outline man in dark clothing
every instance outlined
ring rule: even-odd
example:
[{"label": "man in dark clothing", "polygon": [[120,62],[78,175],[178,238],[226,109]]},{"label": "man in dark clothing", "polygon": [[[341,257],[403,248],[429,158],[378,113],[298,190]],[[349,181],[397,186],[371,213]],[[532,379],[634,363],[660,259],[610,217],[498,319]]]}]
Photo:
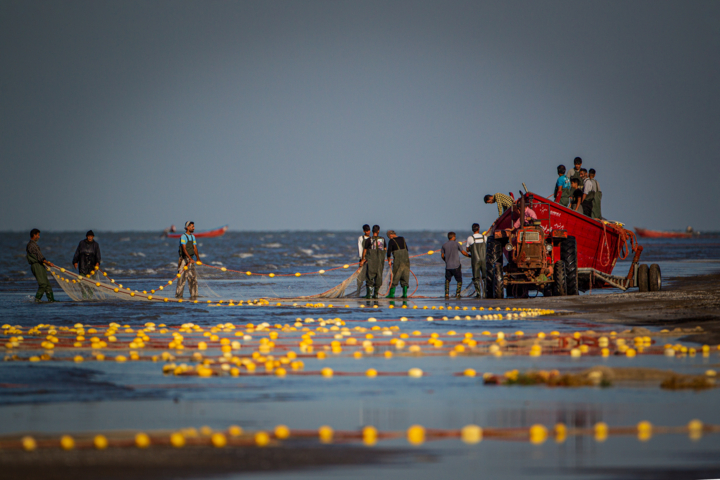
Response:
[{"label": "man in dark clothing", "polygon": [[586,169],[582,168],[580,172],[583,188],[582,206],[584,214],[589,217],[592,217],[592,212],[595,195],[595,188],[593,183],[588,177],[588,173]]},{"label": "man in dark clothing", "polygon": [[462,275],[459,254],[469,257],[471,256],[462,249],[457,241],[455,232],[448,232],[448,241],[441,247],[441,258],[446,262],[445,283],[445,298],[449,298],[449,288],[451,279],[454,277],[457,283],[456,292],[456,298],[461,298],[462,282]]},{"label": "man in dark clothing", "polygon": [[388,243],[387,254],[388,261],[392,270],[392,282],[387,298],[394,298],[396,286],[400,283],[403,291],[402,298],[407,298],[407,294],[409,285],[410,265],[408,247],[404,238],[397,236],[395,230],[388,230],[387,234],[389,239]]},{"label": "man in dark clothing", "polygon": [[363,285],[367,280],[367,264],[362,264],[362,260],[364,249],[364,245],[366,240],[371,237],[371,227],[366,224],[362,226],[363,234],[358,237],[358,250],[359,254],[358,256],[360,267],[360,272],[357,278],[357,291],[359,296]]},{"label": "man in dark clothing", "polygon": [[583,160],[579,157],[575,157],[574,162],[574,168],[569,170],[566,175],[572,182],[572,178],[577,178],[579,182],[579,186],[583,184],[580,174],[580,169],[581,171]]},{"label": "man in dark clothing", "polygon": [[44,293],[50,303],[55,301],[53,292],[48,279],[46,266],[55,267],[55,265],[49,261],[43,256],[37,243],[41,232],[37,229],[32,229],[30,233],[31,240],[26,247],[26,258],[31,267],[32,272],[38,283],[38,289],[35,298],[37,303],[41,300]]},{"label": "man in dark clothing", "polygon": [[580,179],[574,177],[571,181],[571,191],[572,191],[570,203],[569,208],[576,211],[580,211],[582,204],[583,190],[580,186]]},{"label": "man in dark clothing", "polygon": [[98,243],[94,241],[94,232],[91,230],[86,233],[86,239],[80,241],[73,258],[73,264],[81,275],[87,275],[99,267],[101,260],[100,248]]},{"label": "man in dark clothing", "polygon": [[197,242],[194,233],[195,226],[193,221],[187,221],[185,224],[185,233],[181,235],[179,249],[178,275],[180,275],[176,289],[176,298],[182,298],[186,281],[188,282],[190,293],[190,298],[193,299],[198,296],[198,285],[195,264],[199,259],[199,254],[197,248]]},{"label": "man in dark clothing", "polygon": [[383,237],[379,236],[380,226],[374,225],[372,229],[372,237],[365,240],[361,265],[367,264],[367,292],[365,298],[378,298],[379,291],[382,285],[382,279],[385,259],[384,254],[386,247],[385,241]]}]

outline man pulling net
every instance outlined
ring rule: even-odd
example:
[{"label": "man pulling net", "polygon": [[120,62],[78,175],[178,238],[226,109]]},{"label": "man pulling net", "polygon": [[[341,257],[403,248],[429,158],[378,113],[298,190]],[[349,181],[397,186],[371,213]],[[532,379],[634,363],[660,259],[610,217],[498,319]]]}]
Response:
[{"label": "man pulling net", "polygon": [[367,262],[367,292],[364,298],[378,298],[379,291],[382,285],[386,246],[384,238],[379,236],[380,226],[374,225],[372,229],[372,236],[365,241],[363,255],[361,262],[362,266]]},{"label": "man pulling net", "polygon": [[398,283],[401,285],[403,292],[402,298],[407,298],[407,294],[409,285],[410,265],[409,254],[407,244],[404,238],[397,236],[395,230],[388,230],[387,234],[389,239],[388,243],[387,256],[389,262],[392,269],[392,283],[387,298],[395,298],[395,291]]},{"label": "man pulling net", "polygon": [[176,298],[183,298],[185,281],[189,283],[190,298],[196,298],[198,295],[198,285],[195,264],[199,257],[196,238],[193,233],[195,228],[194,222],[188,221],[185,225],[185,233],[181,235],[179,249],[178,273],[180,274],[176,290]]}]

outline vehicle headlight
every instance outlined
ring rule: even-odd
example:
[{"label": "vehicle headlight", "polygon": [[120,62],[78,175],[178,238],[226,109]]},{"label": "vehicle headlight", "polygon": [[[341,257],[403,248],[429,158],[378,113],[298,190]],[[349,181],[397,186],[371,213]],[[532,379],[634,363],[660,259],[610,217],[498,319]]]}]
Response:
[{"label": "vehicle headlight", "polygon": [[512,251],[513,249],[513,245],[511,243],[507,243],[505,247],[506,250],[508,251]]},{"label": "vehicle headlight", "polygon": [[553,247],[552,246],[551,244],[547,244],[546,247],[547,252],[549,253],[551,252]]}]

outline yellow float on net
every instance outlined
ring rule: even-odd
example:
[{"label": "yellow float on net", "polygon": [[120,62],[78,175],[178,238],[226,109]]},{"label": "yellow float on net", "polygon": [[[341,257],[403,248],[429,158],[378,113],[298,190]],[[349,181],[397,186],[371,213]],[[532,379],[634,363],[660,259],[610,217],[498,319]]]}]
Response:
[{"label": "yellow float on net", "polygon": [[295,273],[295,275],[296,277],[300,277],[302,275],[300,274],[302,273],[299,272]]},{"label": "yellow float on net", "polygon": [[432,255],[435,253],[433,252],[435,251],[431,250],[427,252],[428,255]]},{"label": "yellow float on net", "polygon": [[276,275],[274,273],[270,273],[269,276],[270,277],[272,278]]},{"label": "yellow float on net", "polygon": [[93,440],[93,443],[96,449],[101,450],[105,449],[108,445],[108,441],[106,437],[103,435],[96,435]]}]

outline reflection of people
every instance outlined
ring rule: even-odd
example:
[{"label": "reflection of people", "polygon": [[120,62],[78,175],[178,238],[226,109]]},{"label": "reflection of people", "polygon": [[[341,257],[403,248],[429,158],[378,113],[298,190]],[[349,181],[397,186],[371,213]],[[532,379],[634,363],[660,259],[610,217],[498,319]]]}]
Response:
[{"label": "reflection of people", "polygon": [[99,245],[98,243],[94,241],[94,232],[91,230],[86,233],[86,238],[79,243],[73,258],[73,264],[81,275],[87,275],[97,268],[98,268],[101,261],[101,255]]},{"label": "reflection of people", "polygon": [[372,237],[365,240],[363,253],[362,264],[367,264],[367,292],[365,298],[378,298],[379,291],[382,285],[382,279],[385,259],[384,254],[386,247],[384,238],[379,236],[380,226],[374,225],[372,229]]},{"label": "reflection of people", "polygon": [[457,283],[456,290],[456,298],[461,298],[460,294],[462,289],[462,275],[459,254],[469,257],[471,256],[462,249],[457,241],[455,232],[448,232],[448,241],[441,247],[441,258],[446,262],[445,279],[445,298],[449,298],[449,288],[451,279],[454,277]]},{"label": "reflection of people", "polygon": [[484,200],[485,203],[488,204],[496,203],[498,208],[498,216],[502,215],[505,210],[512,208],[513,203],[512,199],[508,196],[501,193],[496,193],[493,195],[485,195]]},{"label": "reflection of people", "polygon": [[479,224],[475,223],[472,226],[472,235],[467,238],[466,243],[466,251],[470,254],[473,279],[473,283],[476,290],[476,295],[478,298],[482,297],[482,289],[480,283],[481,278],[484,284],[486,280],[486,245],[487,237],[481,233]]},{"label": "reflection of people", "polygon": [[26,247],[26,258],[31,267],[32,272],[38,283],[38,289],[35,296],[36,302],[40,302],[42,297],[44,293],[50,303],[55,301],[53,292],[49,282],[45,265],[52,267],[56,266],[43,256],[37,243],[40,237],[40,231],[37,229],[32,229],[30,233],[30,240]]},{"label": "reflection of people", "polygon": [[[367,281],[367,264],[362,263],[362,260],[364,248],[364,244],[367,239],[370,238],[371,230],[369,225],[366,224],[362,226],[363,234],[358,237],[358,247],[359,259],[361,271],[357,278],[357,287],[358,295],[361,290],[363,283]],[[369,284],[365,286],[369,288]]]},{"label": "reflection of people", "polygon": [[407,294],[409,285],[410,265],[408,247],[404,238],[397,236],[394,230],[387,230],[388,239],[387,257],[392,269],[392,282],[387,298],[394,298],[396,288],[399,282],[403,291],[402,298],[407,298]]},{"label": "reflection of people", "polygon": [[[525,224],[533,220],[537,220],[537,216],[533,209],[529,207],[525,207]],[[516,204],[514,209],[515,213],[518,217],[513,226],[516,229],[520,227],[520,207]]]},{"label": "reflection of people", "polygon": [[178,281],[176,292],[176,297],[182,298],[184,290],[185,281],[188,281],[191,299],[197,297],[198,293],[198,288],[196,271],[195,266],[196,261],[199,260],[199,254],[197,248],[197,242],[193,233],[195,228],[194,222],[190,221],[185,223],[185,233],[181,235],[179,249],[179,254],[178,273],[181,275]]}]

